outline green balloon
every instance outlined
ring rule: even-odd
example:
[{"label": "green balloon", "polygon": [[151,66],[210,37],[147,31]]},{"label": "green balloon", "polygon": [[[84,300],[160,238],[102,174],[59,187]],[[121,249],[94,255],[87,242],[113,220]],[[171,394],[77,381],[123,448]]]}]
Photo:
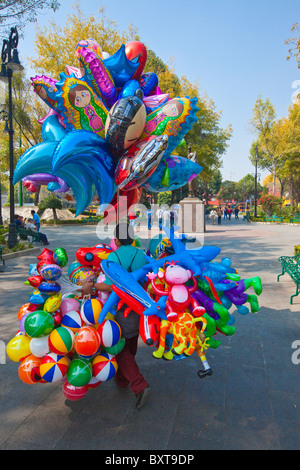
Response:
[{"label": "green balloon", "polygon": [[67,253],[65,249],[61,247],[59,247],[54,250],[54,252],[53,256],[55,263],[57,263],[60,267],[64,267],[67,265],[68,261],[68,257]]},{"label": "green balloon", "polygon": [[72,360],[67,372],[67,379],[70,384],[76,387],[80,387],[88,384],[92,377],[92,368],[90,362],[81,358],[77,358]]},{"label": "green balloon", "polygon": [[36,338],[49,335],[54,328],[54,320],[51,314],[42,310],[38,310],[30,313],[26,318],[24,324],[24,328],[25,332],[29,337]]},{"label": "green balloon", "polygon": [[121,337],[117,344],[113,345],[115,346],[107,347],[103,347],[103,350],[108,353],[112,355],[116,355],[120,353],[123,349],[125,345],[125,338]]}]

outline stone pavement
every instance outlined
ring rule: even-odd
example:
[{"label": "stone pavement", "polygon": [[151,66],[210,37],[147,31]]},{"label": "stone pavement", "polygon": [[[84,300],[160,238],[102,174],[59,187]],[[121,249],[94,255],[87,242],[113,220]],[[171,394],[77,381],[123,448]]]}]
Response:
[{"label": "stone pavement", "polygon": [[[235,313],[237,333],[231,338],[218,335],[222,345],[216,350],[208,350],[207,357],[214,374],[202,380],[196,375],[201,363],[196,355],[184,360],[168,362],[154,359],[150,348],[141,341],[138,353],[138,362],[152,389],[150,400],[141,410],[135,410],[135,398],[129,390],[119,391],[113,380],[104,383],[77,402],[70,402],[62,395],[62,383],[26,385],[18,377],[18,365],[7,358],[5,364],[0,365],[0,449],[94,449],[117,452],[123,450],[152,450],[164,453],[179,450],[244,450],[248,449],[275,450],[300,449],[299,420],[300,415],[299,380],[300,364],[292,363],[293,342],[300,341],[300,296],[294,299],[294,305],[289,304],[290,295],[295,292],[295,286],[286,275],[277,284],[276,277],[281,270],[277,258],[281,255],[293,255],[293,246],[300,243],[300,226],[252,224],[232,220],[213,227],[209,220],[204,244],[220,246],[220,257],[229,256],[242,277],[262,276],[263,292],[259,299],[261,307],[259,313],[245,316]],[[28,272],[28,264],[37,262],[35,257],[22,257],[9,260],[4,273],[0,273],[0,338],[6,344],[18,330],[17,311],[27,301],[29,289],[24,285]],[[51,243],[50,250],[62,245],[68,252],[70,262],[74,260],[77,247],[92,246],[98,242],[94,226],[43,227]],[[147,230],[142,228],[139,235],[145,245]],[[110,242],[106,232],[100,231],[102,242]]]}]

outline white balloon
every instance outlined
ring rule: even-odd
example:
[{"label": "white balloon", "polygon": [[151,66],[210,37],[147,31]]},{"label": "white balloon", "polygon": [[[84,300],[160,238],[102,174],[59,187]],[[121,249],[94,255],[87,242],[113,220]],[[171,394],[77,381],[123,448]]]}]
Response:
[{"label": "white balloon", "polygon": [[110,54],[104,51],[103,50],[102,55],[103,60],[104,60],[110,57]]},{"label": "white balloon", "polygon": [[46,336],[38,338],[32,338],[30,342],[30,349],[32,354],[37,357],[43,357],[49,352],[49,348],[48,341],[49,335]]}]

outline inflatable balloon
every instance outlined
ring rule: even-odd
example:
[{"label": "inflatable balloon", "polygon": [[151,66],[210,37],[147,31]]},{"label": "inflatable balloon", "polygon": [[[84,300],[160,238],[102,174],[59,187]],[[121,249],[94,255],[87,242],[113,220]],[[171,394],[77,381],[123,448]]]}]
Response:
[{"label": "inflatable balloon", "polygon": [[6,351],[7,355],[11,360],[15,362],[19,362],[23,360],[23,359],[31,354],[30,345],[30,338],[24,334],[16,336],[10,340],[6,347]]},{"label": "inflatable balloon", "polygon": [[138,141],[144,129],[146,121],[146,110],[142,101],[137,96],[131,96],[127,98],[122,98],[116,102],[109,112],[105,127],[105,138],[113,155],[117,160],[121,157],[125,150]]},{"label": "inflatable balloon", "polygon": [[118,368],[115,356],[105,352],[100,353],[102,354],[97,355],[94,359],[92,363],[92,369],[94,378],[95,377],[102,382],[112,379],[115,375]]},{"label": "inflatable balloon", "polygon": [[65,249],[61,247],[59,247],[55,249],[53,256],[53,258],[56,264],[57,264],[62,268],[66,266],[68,262],[68,257],[67,253]]},{"label": "inflatable balloon", "polygon": [[102,303],[97,299],[89,299],[84,302],[81,307],[81,312],[80,312],[82,320],[88,325],[94,325],[98,324],[98,322],[101,311],[103,307]]},{"label": "inflatable balloon", "polygon": [[68,369],[67,374],[67,381],[72,385],[76,387],[82,387],[89,384],[92,377],[92,367],[89,361],[81,358],[74,358],[71,363]]},{"label": "inflatable balloon", "polygon": [[74,333],[77,333],[85,324],[81,317],[79,312],[74,310],[75,311],[69,311],[64,314],[61,321],[61,326],[63,326],[69,329]]},{"label": "inflatable balloon", "polygon": [[74,333],[68,328],[61,326],[59,326],[52,331],[49,336],[48,341],[49,350],[54,353],[60,355],[65,355],[69,353],[72,349],[74,344]]},{"label": "inflatable balloon", "polygon": [[26,334],[30,337],[33,338],[37,337],[46,336],[51,333],[54,327],[54,322],[53,318],[51,314],[42,310],[38,310],[27,315],[24,326]]},{"label": "inflatable balloon", "polygon": [[32,77],[31,81],[35,91],[40,98],[49,106],[54,110],[57,111],[57,102],[56,97],[57,89],[56,85],[57,81],[49,77],[44,75],[40,76]]},{"label": "inflatable balloon", "polygon": [[128,80],[132,79],[135,73],[139,69],[140,65],[137,61],[137,63],[127,58],[125,50],[125,45],[123,44],[117,52],[108,58],[104,59],[104,64],[110,73],[117,88],[118,87],[122,87]]},{"label": "inflatable balloon", "polygon": [[18,369],[18,374],[20,379],[25,383],[31,385],[35,384],[41,380],[39,369],[42,361],[42,358],[35,357],[34,355],[29,355],[22,361]]},{"label": "inflatable balloon", "polygon": [[66,379],[63,383],[63,393],[66,398],[67,399],[71,401],[77,401],[83,398],[87,393],[89,389],[89,385],[85,385],[80,387],[74,387],[76,386],[70,384]]},{"label": "inflatable balloon", "polygon": [[127,43],[125,46],[125,53],[127,58],[132,61],[139,64],[139,66],[132,76],[132,79],[137,79],[141,76],[147,61],[147,50],[144,44],[138,41],[134,41]]},{"label": "inflatable balloon", "polygon": [[77,333],[74,340],[74,348],[78,354],[80,356],[86,359],[94,356],[98,351],[100,347],[100,340],[99,335],[94,327],[88,326],[83,326]]},{"label": "inflatable balloon", "polygon": [[30,348],[31,354],[35,356],[35,357],[42,358],[49,352],[49,347],[48,342],[49,336],[42,336],[44,337],[36,338],[32,338],[30,341]]},{"label": "inflatable balloon", "polygon": [[59,355],[51,352],[46,355],[41,361],[39,369],[40,376],[44,381],[49,383],[56,382],[62,379],[67,373],[68,369],[70,365],[70,359],[63,355]]}]

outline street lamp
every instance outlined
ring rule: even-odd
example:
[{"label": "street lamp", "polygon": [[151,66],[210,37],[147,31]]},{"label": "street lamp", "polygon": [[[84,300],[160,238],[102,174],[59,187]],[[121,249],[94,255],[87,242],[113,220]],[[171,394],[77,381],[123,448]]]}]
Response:
[{"label": "street lamp", "polygon": [[10,189],[10,219],[8,239],[8,245],[10,249],[17,244],[17,238],[16,225],[14,221],[14,193],[13,176],[14,170],[13,137],[14,133],[13,126],[12,95],[12,80],[13,72],[20,71],[24,69],[19,60],[17,48],[18,44],[18,33],[16,27],[12,27],[10,34],[9,39],[4,39],[1,54],[2,63],[1,67],[0,78],[4,83],[8,83],[8,103],[9,107],[8,114],[8,118],[6,122],[9,135],[9,155],[10,169],[9,173]]},{"label": "street lamp", "polygon": [[255,155],[255,184],[254,193],[255,191],[254,198],[254,216],[256,219],[257,215],[257,172],[258,154],[258,147],[256,144]]},{"label": "street lamp", "polygon": [[[4,131],[8,131],[8,121],[9,117],[7,112],[3,110],[1,111],[0,112],[0,121],[5,121],[5,127]],[[2,210],[2,197],[1,178],[1,170],[0,173],[0,225],[3,225]]]}]

